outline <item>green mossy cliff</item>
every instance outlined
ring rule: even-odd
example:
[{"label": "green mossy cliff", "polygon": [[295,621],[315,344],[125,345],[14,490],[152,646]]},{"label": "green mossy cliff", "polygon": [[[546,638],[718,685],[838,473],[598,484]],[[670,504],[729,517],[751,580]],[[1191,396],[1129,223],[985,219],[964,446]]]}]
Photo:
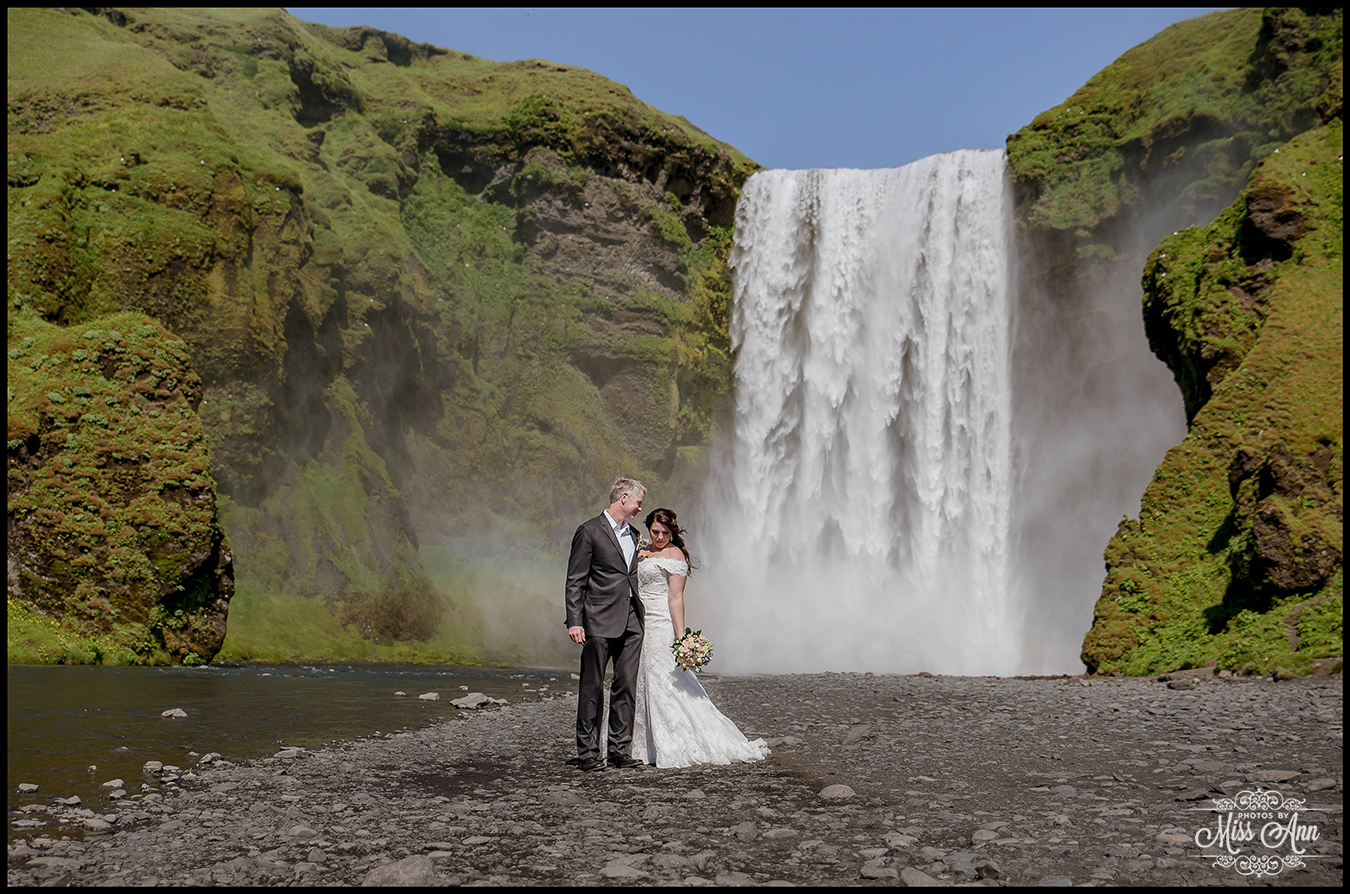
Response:
[{"label": "green mossy cliff", "polygon": [[[1062,104],[1008,138],[1010,165],[1018,191],[1025,296],[1051,299],[1020,336],[1058,352],[1057,380],[1110,378],[1113,360],[1092,295],[1140,295],[1140,270],[1145,331],[1154,353],[1171,368],[1183,398],[1189,434],[1169,452],[1143,497],[1139,518],[1122,521],[1106,552],[1107,576],[1081,656],[1091,672],[1144,674],[1212,663],[1230,669],[1308,671],[1314,658],[1341,654],[1341,464],[1342,460],[1341,229],[1342,14],[1340,10],[1237,9],[1179,23],[1124,55]],[[1046,445],[1066,433],[1044,426]]]},{"label": "green mossy cliff", "polygon": [[1316,659],[1343,654],[1343,128],[1337,119],[1290,141],[1260,164],[1242,196],[1210,226],[1179,231],[1151,253],[1144,276],[1146,318],[1155,352],[1169,360],[1187,397],[1190,426],[1186,439],[1169,453],[1143,497],[1139,518],[1123,520],[1106,553],[1108,575],[1082,653],[1093,672],[1148,673],[1215,663],[1220,670],[1308,672]]},{"label": "green mossy cliff", "polygon": [[[310,26],[279,10],[19,9],[8,11],[9,628],[11,660],[192,662],[211,658],[568,661],[559,636],[556,565],[575,522],[593,512],[615,472],[642,476],[656,501],[693,491],[730,385],[728,253],[735,200],[753,162],[596,74],[539,60],[495,63],[371,29]],[[1008,140],[1022,259],[1014,415],[1040,505],[1019,510],[1029,549],[1055,578],[1055,536],[1086,492],[1117,486],[1092,464],[1077,478],[1056,466],[1059,445],[1123,440],[1134,418],[1101,419],[1099,395],[1136,387],[1123,334],[1137,330],[1141,296],[1148,340],[1177,378],[1189,430],[1107,548],[1107,578],[1082,655],[1092,671],[1144,673],[1209,662],[1244,669],[1299,668],[1341,649],[1340,147],[1342,40],[1341,11],[1235,9],[1178,24],[1136,48]]]},{"label": "green mossy cliff", "polygon": [[[560,625],[552,579],[536,584],[578,520],[593,512],[615,473],[639,474],[656,492],[694,480],[729,379],[726,258],[736,194],[755,164],[687,123],[641,104],[624,88],[587,71],[540,61],[495,63],[369,29],[308,25],[279,10],[13,9],[8,12],[10,523],[14,531],[17,492],[36,500],[33,482],[83,460],[56,421],[25,428],[41,403],[38,371],[59,369],[75,386],[133,407],[132,387],[109,371],[67,359],[65,344],[87,330],[124,330],[123,313],[181,343],[176,378],[200,377],[200,393],[182,402],[209,447],[211,473],[191,495],[211,512],[202,522],[219,544],[217,600],[226,600],[231,554],[238,585],[223,655],[234,658],[338,657],[516,661],[546,657]],[[34,547],[10,556],[11,600],[83,632],[77,613],[109,603],[99,629],[139,619],[118,590]],[[111,466],[91,461],[81,488],[112,495]],[[149,453],[183,442],[185,431],[141,429]],[[81,443],[97,435],[86,418],[47,413]],[[41,600],[13,583],[41,577],[55,596]],[[147,642],[131,646],[141,660],[164,660]],[[313,626],[323,634],[310,642],[289,634]],[[147,468],[149,491],[170,487]],[[72,516],[59,500],[45,508]],[[187,656],[164,643],[171,661]]]}]

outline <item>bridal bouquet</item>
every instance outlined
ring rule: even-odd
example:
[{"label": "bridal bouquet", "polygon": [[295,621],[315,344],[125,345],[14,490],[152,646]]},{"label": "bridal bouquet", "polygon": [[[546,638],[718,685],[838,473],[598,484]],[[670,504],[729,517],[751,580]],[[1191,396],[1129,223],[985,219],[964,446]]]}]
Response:
[{"label": "bridal bouquet", "polygon": [[684,635],[672,644],[672,649],[677,665],[686,670],[697,670],[710,662],[713,652],[713,647],[709,640],[700,631],[696,631],[686,628]]}]

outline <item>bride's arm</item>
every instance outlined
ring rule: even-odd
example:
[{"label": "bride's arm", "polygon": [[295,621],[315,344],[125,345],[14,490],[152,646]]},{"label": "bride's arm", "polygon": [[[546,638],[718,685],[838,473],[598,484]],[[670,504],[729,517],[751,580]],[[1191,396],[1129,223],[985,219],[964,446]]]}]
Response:
[{"label": "bride's arm", "polygon": [[668,575],[668,604],[675,634],[677,639],[683,635],[685,629],[684,616],[683,593],[687,577],[673,573]]}]

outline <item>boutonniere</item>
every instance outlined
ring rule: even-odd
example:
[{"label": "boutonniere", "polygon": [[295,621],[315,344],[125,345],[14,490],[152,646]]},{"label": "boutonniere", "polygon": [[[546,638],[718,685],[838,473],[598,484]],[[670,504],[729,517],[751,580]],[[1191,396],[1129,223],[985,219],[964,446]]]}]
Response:
[{"label": "boutonniere", "polygon": [[637,549],[640,551],[648,549],[650,545],[646,539],[639,535],[637,539]]}]

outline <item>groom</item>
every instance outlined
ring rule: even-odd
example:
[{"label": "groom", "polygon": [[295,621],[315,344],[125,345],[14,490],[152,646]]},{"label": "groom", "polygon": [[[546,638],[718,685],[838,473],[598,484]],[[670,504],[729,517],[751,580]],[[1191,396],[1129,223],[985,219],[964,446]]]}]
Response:
[{"label": "groom", "polygon": [[643,610],[638,594],[637,569],[637,531],[630,524],[640,512],[646,488],[635,479],[619,476],[611,486],[609,509],[577,527],[572,542],[565,587],[566,622],[570,639],[582,647],[576,726],[576,739],[580,770],[592,771],[604,769],[599,740],[604,708],[603,688],[606,665],[612,659],[614,666],[608,733],[608,760],[618,768],[636,767],[643,763],[629,755],[633,731],[636,688],[643,635]]}]

